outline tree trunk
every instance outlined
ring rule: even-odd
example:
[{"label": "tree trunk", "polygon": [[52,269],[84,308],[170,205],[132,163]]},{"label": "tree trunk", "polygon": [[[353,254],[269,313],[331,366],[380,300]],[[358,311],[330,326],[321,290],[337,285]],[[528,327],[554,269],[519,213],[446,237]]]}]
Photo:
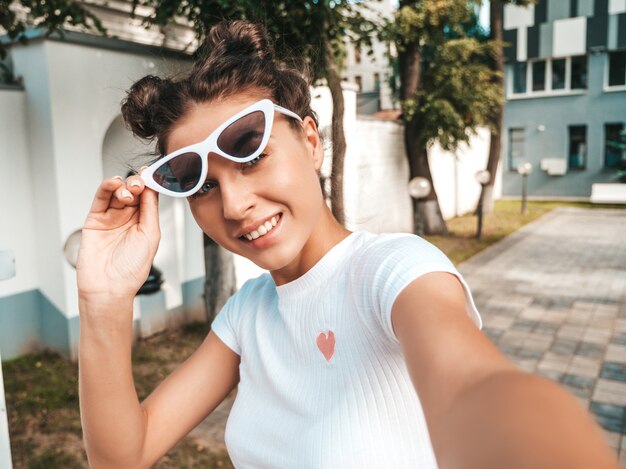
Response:
[{"label": "tree trunk", "polygon": [[[448,234],[447,228],[440,209],[429,166],[427,149],[420,143],[419,124],[412,120],[408,121],[405,116],[404,140],[406,153],[408,159],[411,179],[418,176],[426,178],[431,184],[431,192],[425,199],[413,199],[413,211],[414,233],[431,235],[432,234]],[[421,52],[418,43],[412,43],[403,46],[398,55],[401,82],[400,87],[400,97],[402,101],[413,98],[419,90],[421,70]]]},{"label": "tree trunk", "polygon": [[332,98],[333,108],[331,130],[332,128],[332,150],[331,187],[330,196],[332,213],[340,224],[345,225],[345,220],[343,190],[343,184],[344,164],[346,148],[346,143],[343,123],[344,119],[344,105],[343,92],[341,84],[341,77],[335,60],[333,48],[331,43],[328,40],[325,45],[325,66],[326,78]]},{"label": "tree trunk", "polygon": [[[491,133],[488,160],[486,168],[490,175],[489,183],[483,186],[483,213],[491,213],[493,210],[493,191],[497,173],[498,166],[501,158],[501,153],[504,103],[501,103],[493,114],[492,125],[494,128]],[[499,72],[498,76],[494,79],[504,94],[504,65],[503,48],[501,44],[503,40],[502,29],[502,20],[503,6],[501,0],[492,0],[490,4],[490,39],[498,41],[500,44],[497,49],[496,55],[493,62],[495,69]]]},{"label": "tree trunk", "polygon": [[205,269],[206,273],[204,293],[206,317],[209,324],[210,324],[231,295],[236,291],[236,281],[233,254],[220,246],[207,236],[203,234],[204,243]]},{"label": "tree trunk", "polygon": [[423,145],[417,144],[420,140],[418,132],[418,125],[414,122],[405,123],[405,145],[409,162],[410,178],[419,177],[425,177],[431,184],[431,190],[428,196],[422,199],[413,199],[414,223],[414,233],[429,235],[447,235],[448,231],[445,221],[441,212],[429,165],[427,149]]}]

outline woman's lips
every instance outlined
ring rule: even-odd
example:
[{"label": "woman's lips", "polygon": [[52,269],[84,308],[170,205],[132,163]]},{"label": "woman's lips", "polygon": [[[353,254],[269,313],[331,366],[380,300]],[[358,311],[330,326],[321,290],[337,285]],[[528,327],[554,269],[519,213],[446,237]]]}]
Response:
[{"label": "woman's lips", "polygon": [[253,240],[249,240],[244,236],[239,239],[243,240],[246,243],[256,248],[263,248],[271,244],[275,240],[282,228],[283,222],[283,214],[279,212],[278,217],[279,217],[276,225],[267,233]]}]

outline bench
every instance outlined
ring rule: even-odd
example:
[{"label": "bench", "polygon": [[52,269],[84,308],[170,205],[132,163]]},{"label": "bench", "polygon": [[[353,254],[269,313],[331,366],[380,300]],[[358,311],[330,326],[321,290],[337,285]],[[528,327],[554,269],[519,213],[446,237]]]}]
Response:
[{"label": "bench", "polygon": [[592,186],[590,201],[592,203],[626,204],[626,183],[594,183]]}]

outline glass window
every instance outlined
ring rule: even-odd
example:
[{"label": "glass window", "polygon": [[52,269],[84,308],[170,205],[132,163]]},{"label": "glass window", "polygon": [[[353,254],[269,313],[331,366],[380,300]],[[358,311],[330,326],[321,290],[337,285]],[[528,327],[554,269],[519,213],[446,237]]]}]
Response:
[{"label": "glass window", "polygon": [[509,131],[509,170],[516,171],[519,164],[523,163],[525,142],[524,129],[522,128],[510,128]]},{"label": "glass window", "polygon": [[361,92],[362,90],[362,77],[360,76],[355,76],[355,81],[358,87],[358,92]]},{"label": "glass window", "polygon": [[532,91],[541,91],[545,90],[545,86],[546,64],[545,60],[538,61],[532,62]]},{"label": "glass window", "polygon": [[577,56],[571,58],[571,89],[587,89],[587,56]]},{"label": "glass window", "polygon": [[513,65],[513,93],[527,93],[526,84],[527,62],[518,62]]},{"label": "glass window", "polygon": [[624,132],[624,124],[620,123],[615,124],[605,124],[605,167],[612,168],[620,167],[624,164],[626,164],[626,132]]},{"label": "glass window", "polygon": [[355,48],[354,53],[355,51],[355,62],[356,64],[360,64],[361,62],[361,46],[359,45],[358,44]]},{"label": "glass window", "polygon": [[569,169],[585,169],[586,165],[586,126],[569,126],[569,154],[568,161]]},{"label": "glass window", "polygon": [[374,87],[376,91],[379,91],[380,89],[380,74],[378,73],[374,73]]},{"label": "glass window", "polygon": [[565,89],[566,59],[556,59],[552,61],[552,90],[560,90]]},{"label": "glass window", "polygon": [[626,51],[616,51],[609,53],[609,77],[608,82],[609,86],[622,86],[626,84]]}]

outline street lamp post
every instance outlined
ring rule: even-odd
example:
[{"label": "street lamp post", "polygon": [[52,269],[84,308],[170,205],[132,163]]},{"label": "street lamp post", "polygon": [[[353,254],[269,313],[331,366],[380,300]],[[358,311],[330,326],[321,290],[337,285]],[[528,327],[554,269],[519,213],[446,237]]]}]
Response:
[{"label": "street lamp post", "polygon": [[475,177],[477,181],[481,186],[477,209],[477,213],[478,221],[476,238],[480,240],[482,236],[483,216],[483,204],[484,190],[485,186],[489,183],[491,176],[490,172],[487,170],[483,170],[476,173]]},{"label": "street lamp post", "polygon": [[521,214],[523,215],[527,214],[527,178],[531,173],[533,168],[531,163],[526,162],[519,165],[517,169],[518,174],[522,175],[522,195]]},{"label": "street lamp post", "polygon": [[[10,445],[7,414],[5,399],[3,378],[1,364],[1,354],[0,357],[0,467],[10,469],[12,468],[11,452]],[[15,260],[12,251],[0,251],[0,280],[8,279],[15,276]]]},{"label": "street lamp post", "polygon": [[423,177],[415,177],[409,181],[408,188],[409,195],[416,200],[415,219],[416,234],[422,238],[424,235],[424,223],[422,215],[420,213],[420,207],[422,200],[430,194],[432,186],[429,180]]}]

